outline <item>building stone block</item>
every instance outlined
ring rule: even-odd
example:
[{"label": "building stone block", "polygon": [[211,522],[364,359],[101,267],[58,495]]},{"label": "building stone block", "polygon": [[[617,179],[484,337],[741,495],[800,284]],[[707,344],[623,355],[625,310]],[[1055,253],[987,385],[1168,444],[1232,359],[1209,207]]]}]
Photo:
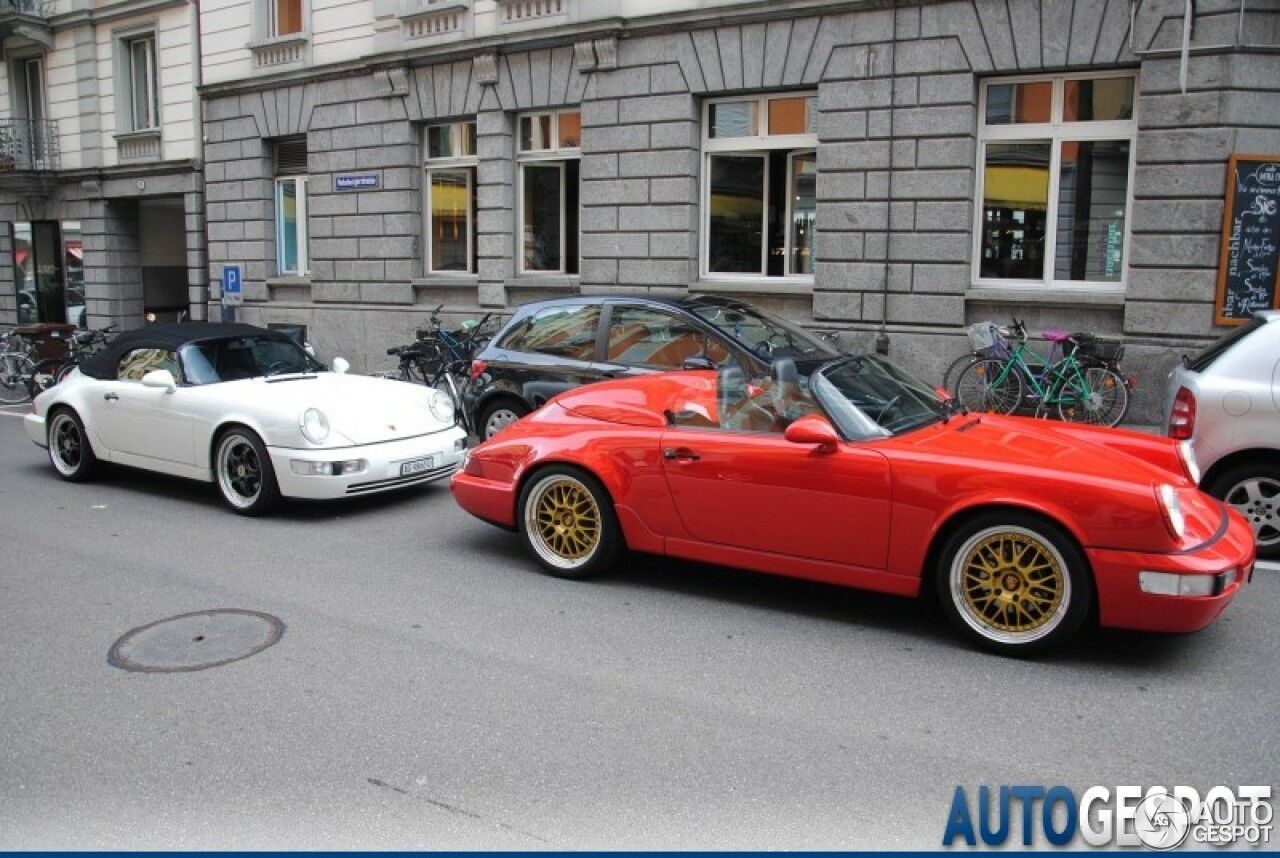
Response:
[{"label": "building stone block", "polygon": [[701,128],[696,122],[680,121],[679,122],[655,123],[649,127],[651,147],[655,149],[675,149],[680,148],[699,149],[701,142]]},{"label": "building stone block", "polygon": [[1173,96],[1142,96],[1139,107],[1142,125],[1145,129],[1202,127],[1218,125],[1225,121],[1232,106],[1230,96],[1223,98],[1219,92],[1202,92]]},{"label": "building stone block", "polygon": [[813,18],[800,18],[793,20],[791,31],[791,39],[785,62],[782,81],[783,86],[793,86],[815,82],[806,78],[806,72],[812,65],[811,60],[815,52],[814,47],[817,40],[819,19]]},{"label": "building stone block", "polygon": [[583,258],[647,258],[649,254],[649,237],[647,233],[583,233],[580,240],[581,254]]},{"label": "building stone block", "polygon": [[861,261],[863,257],[865,242],[865,235],[862,231],[850,232],[827,229],[818,232],[816,239],[816,254],[818,259],[832,262]]},{"label": "building stone block", "polygon": [[330,279],[332,275],[328,275],[322,280],[317,280],[313,265],[313,280],[311,286],[311,293],[313,301],[320,303],[350,303],[357,302],[360,298],[360,288],[358,284],[349,282],[338,283]]},{"label": "building stone block", "polygon": [[818,167],[820,178],[830,171],[881,169],[889,166],[890,145],[887,140],[835,143],[819,147],[818,154]]},{"label": "building stone block", "polygon": [[330,193],[326,194],[314,193],[308,197],[308,212],[310,217],[320,217],[358,214],[358,194],[344,194]]},{"label": "building stone block", "polygon": [[1001,3],[974,3],[974,8],[983,32],[984,42],[991,55],[992,66],[996,69],[1009,70],[1018,68],[1008,5]]},{"label": "building stone block", "polygon": [[1215,301],[1217,290],[1217,268],[1182,269],[1131,267],[1129,271],[1126,294],[1130,301],[1148,301],[1177,303],[1194,302],[1209,303]]},{"label": "building stone block", "polygon": [[815,267],[815,289],[857,292],[879,291],[883,288],[884,278],[884,266],[882,262],[846,262],[824,261],[820,255]]},{"label": "building stone block", "polygon": [[[817,130],[820,142],[827,143],[849,140],[865,140],[868,136],[868,125],[866,111],[828,111],[822,108],[817,120]],[[819,98],[820,104],[822,100],[821,93]]]},{"label": "building stone block", "polygon": [[1074,7],[1074,2],[1045,3],[1042,7],[1041,50],[1043,64],[1048,68],[1067,66],[1071,27],[1071,19]]},{"label": "building stone block", "polygon": [[869,79],[829,85],[825,84],[820,86],[819,104],[822,111],[860,111],[872,108],[882,108],[890,105],[892,96],[892,80],[887,78]]},{"label": "building stone block", "polygon": [[1134,200],[1132,213],[1131,228],[1134,233],[1151,232],[1171,232],[1175,233],[1210,232],[1217,233],[1221,228],[1224,204],[1222,200],[1163,200]]},{"label": "building stone block", "polygon": [[650,140],[649,127],[646,123],[636,125],[619,125],[593,128],[584,130],[582,143],[584,153],[631,151],[646,151],[650,149]]},{"label": "building stone block", "polygon": [[252,200],[229,203],[227,207],[227,218],[232,221],[260,220],[267,216],[267,206],[265,200]]},{"label": "building stone block", "polygon": [[229,221],[209,224],[208,235],[210,241],[235,241],[244,239],[244,221]]},{"label": "building stone block", "polygon": [[681,286],[687,286],[693,278],[696,268],[688,260],[645,260],[623,259],[618,261],[618,283],[623,284]]},{"label": "building stone block", "polygon": [[923,230],[941,231],[948,230],[971,230],[974,216],[974,206],[971,202],[951,201],[923,201],[915,203],[915,228]]},{"label": "building stone block", "polygon": [[922,106],[929,106],[949,104],[975,105],[977,101],[977,83],[973,74],[965,73],[930,75],[918,79],[918,103]]},{"label": "building stone block", "polygon": [[582,222],[582,231],[603,232],[617,231],[618,227],[618,206],[596,206],[592,205],[583,207]]},{"label": "building stone block", "polygon": [[845,292],[815,291],[813,298],[813,314],[816,320],[849,321],[859,321],[862,316],[863,294],[855,292]]},{"label": "building stone block", "polygon": [[490,234],[482,233],[476,237],[477,256],[483,258],[498,258],[510,253],[512,247],[511,236],[503,234]]},{"label": "building stone block", "polygon": [[1244,126],[1257,125],[1267,127],[1274,130],[1277,124],[1276,117],[1280,117],[1280,87],[1269,91],[1247,91],[1237,90],[1229,93],[1224,99],[1222,119],[1226,124]]},{"label": "building stone block", "polygon": [[670,258],[688,260],[694,260],[696,256],[696,247],[695,234],[689,230],[685,232],[654,232],[649,235],[649,254],[655,258]]},{"label": "building stone block", "polygon": [[356,109],[354,104],[348,103],[319,105],[313,113],[312,124],[312,129],[319,130],[349,128],[356,124]]},{"label": "building stone block", "polygon": [[971,105],[958,105],[923,108],[898,109],[892,118],[892,133],[895,138],[912,137],[952,137],[972,134],[976,126],[976,108]]},{"label": "building stone block", "polygon": [[650,181],[649,201],[655,204],[670,203],[696,203],[698,199],[698,187],[696,179],[692,177],[678,177],[676,178],[656,178]]},{"label": "building stone block", "polygon": [[1221,161],[1221,153],[1228,152],[1231,147],[1232,131],[1222,127],[1212,128],[1144,129],[1140,130],[1137,147],[1145,164],[1170,163],[1181,164],[1193,161]]},{"label": "building stone block", "polygon": [[903,140],[893,140],[892,151],[892,167],[898,170],[915,168],[917,164],[917,153],[919,142],[913,139]]},{"label": "building stone block", "polygon": [[365,260],[334,260],[334,279],[353,281],[364,283],[382,281],[385,277],[384,261],[379,259],[373,260],[363,259]]},{"label": "building stone block", "polygon": [[[689,34],[693,45],[694,61],[701,73],[703,87],[696,91],[721,92],[725,89],[723,77],[720,66],[719,53],[714,30],[696,30]],[[684,68],[688,71],[689,65],[685,63]]]},{"label": "building stone block", "polygon": [[[1222,90],[1230,85],[1231,70],[1237,58],[1224,55],[1193,53],[1186,67],[1188,94],[1206,90]],[[1180,58],[1176,55],[1165,58],[1160,56],[1143,61],[1140,78],[1141,93],[1144,98],[1159,95],[1182,95],[1181,77],[1182,65]]]},{"label": "building stone block", "polygon": [[697,174],[698,168],[698,153],[691,150],[668,150],[664,151],[626,152],[619,155],[619,173],[623,178],[684,176]]},{"label": "building stone block", "polygon": [[648,66],[637,66],[606,72],[598,72],[592,75],[591,94],[593,100],[604,99],[614,99],[629,96],[648,95],[650,76]]},{"label": "building stone block", "polygon": [[868,112],[867,137],[871,139],[879,139],[889,137],[895,133],[892,123],[892,112],[888,110],[873,110]]},{"label": "building stone block", "polygon": [[866,173],[861,171],[855,172],[824,172],[820,170],[816,190],[819,203],[845,200],[860,201],[867,198],[867,192]]},{"label": "building stone block", "polygon": [[913,290],[917,293],[963,295],[971,282],[971,270],[969,264],[926,264],[918,263],[913,266],[912,279]]},{"label": "building stone block", "polygon": [[581,106],[581,119],[584,129],[605,126],[617,125],[619,121],[619,104],[617,99],[596,99],[583,102]]},{"label": "building stone block", "polygon": [[910,233],[893,233],[890,238],[890,257],[897,261],[936,262],[963,262],[968,260],[971,246],[971,239],[969,233],[937,233],[914,232]]},{"label": "building stone block", "polygon": [[1140,188],[1143,198],[1173,198],[1222,197],[1225,188],[1226,162],[1217,164],[1147,165],[1140,163],[1135,168],[1135,187]]},{"label": "building stone block", "polygon": [[[476,190],[478,209],[511,209],[514,205],[514,187],[509,184],[500,184],[498,185],[479,185]],[[584,175],[584,179],[588,177]]]},{"label": "building stone block", "polygon": [[650,93],[654,95],[689,92],[689,86],[679,65],[675,63],[665,63],[650,68]]},{"label": "building stone block", "polygon": [[925,75],[961,71],[969,71],[969,62],[959,41],[954,38],[940,38],[898,43],[897,56],[891,67],[897,75]]},{"label": "building stone block", "polygon": [[891,292],[888,296],[887,307],[887,321],[894,323],[953,325],[964,319],[964,296],[899,294]]},{"label": "building stone block", "polygon": [[698,102],[688,94],[678,93],[674,94],[648,96],[643,98],[632,98],[622,99],[619,103],[619,116],[621,122],[636,124],[669,121],[700,121]]},{"label": "building stone block", "polygon": [[619,175],[618,168],[618,156],[612,153],[602,154],[584,154],[580,163],[580,176],[582,180],[616,179]]},{"label": "building stone block", "polygon": [[410,211],[415,208],[414,193],[406,191],[385,191],[383,192],[360,192],[354,195],[358,201],[358,214],[391,213]]},{"label": "building stone block", "polygon": [[895,174],[893,181],[894,198],[903,199],[930,200],[949,199],[971,199],[974,187],[973,170],[967,169],[954,169],[950,170],[930,170],[900,171]]},{"label": "building stone block", "polygon": [[1131,242],[1129,264],[1135,266],[1177,266],[1194,267],[1215,265],[1219,259],[1220,237],[1217,233],[1184,235],[1150,234],[1135,234]]},{"label": "building stone block", "polygon": [[648,205],[622,207],[619,212],[619,225],[621,229],[632,231],[688,231],[694,222],[695,212],[694,207],[689,205]]},{"label": "building stone block", "polygon": [[918,144],[918,166],[925,169],[936,168],[973,167],[976,159],[976,141],[971,137],[961,137],[959,138],[934,138],[920,140]]},{"label": "building stone block", "polygon": [[582,181],[582,197],[584,204],[597,205],[618,205],[644,203],[648,203],[648,181],[644,179],[632,178],[610,181]]},{"label": "building stone block", "polygon": [[419,243],[416,236],[380,236],[378,237],[366,237],[358,239],[358,253],[360,258],[389,260],[394,259],[411,259],[416,257]]},{"label": "building stone block", "polygon": [[414,303],[414,294],[412,286],[407,282],[392,283],[384,282],[370,282],[366,281],[359,284],[361,302],[365,303],[410,305]]},{"label": "building stone block", "polygon": [[1204,336],[1214,331],[1212,326],[1213,310],[1202,304],[1175,304],[1167,301],[1147,302],[1131,301],[1126,304],[1124,314],[1124,327],[1126,334],[1133,336],[1151,335],[1170,336]]}]

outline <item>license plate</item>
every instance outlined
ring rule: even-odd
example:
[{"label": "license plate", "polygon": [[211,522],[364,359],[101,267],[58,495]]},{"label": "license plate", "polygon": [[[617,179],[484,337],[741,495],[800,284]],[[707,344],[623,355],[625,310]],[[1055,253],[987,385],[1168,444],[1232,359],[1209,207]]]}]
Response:
[{"label": "license plate", "polygon": [[425,472],[431,468],[433,461],[432,456],[400,463],[400,476],[408,476]]}]

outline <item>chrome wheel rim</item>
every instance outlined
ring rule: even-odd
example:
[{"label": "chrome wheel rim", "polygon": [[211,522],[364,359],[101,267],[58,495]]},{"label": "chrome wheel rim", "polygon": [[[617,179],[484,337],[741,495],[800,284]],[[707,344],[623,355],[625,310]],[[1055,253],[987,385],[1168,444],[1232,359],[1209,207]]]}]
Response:
[{"label": "chrome wheel rim", "polygon": [[571,477],[556,475],[539,481],[530,493],[525,512],[525,527],[531,544],[539,556],[552,566],[564,569],[573,569],[588,563],[600,545],[602,534],[601,512],[595,498],[583,483]]},{"label": "chrome wheel rim", "polygon": [[491,438],[505,427],[517,421],[521,417],[513,409],[507,408],[502,408],[496,410],[489,415],[484,427],[484,435],[485,439]]},{"label": "chrome wheel rim", "polygon": [[1249,523],[1254,533],[1256,545],[1260,548],[1268,548],[1280,544],[1280,481],[1265,477],[1255,477],[1241,481],[1230,488],[1224,498],[1224,502],[1240,513]]},{"label": "chrome wheel rim", "polygon": [[263,478],[262,463],[253,444],[243,436],[234,433],[220,443],[217,459],[219,484],[225,497],[238,508],[249,507],[261,494]]},{"label": "chrome wheel rim", "polygon": [[1064,620],[1071,600],[1071,584],[1065,560],[1057,549],[1033,531],[1023,528],[1005,526],[985,529],[971,536],[955,555],[950,571],[950,586],[953,603],[966,624],[983,637],[998,643],[1025,644],[1039,640],[1052,633]]},{"label": "chrome wheel rim", "polygon": [[83,459],[83,448],[84,440],[74,420],[68,414],[59,414],[54,419],[49,431],[50,451],[54,466],[63,475],[73,475],[81,466]]}]

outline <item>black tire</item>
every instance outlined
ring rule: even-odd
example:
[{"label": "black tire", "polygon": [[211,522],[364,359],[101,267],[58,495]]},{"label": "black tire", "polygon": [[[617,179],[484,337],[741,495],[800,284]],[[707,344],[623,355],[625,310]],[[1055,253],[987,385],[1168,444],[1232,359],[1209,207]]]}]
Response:
[{"label": "black tire", "polygon": [[29,383],[32,397],[34,397],[56,385],[60,379],[60,372],[64,363],[56,359],[50,358],[36,363],[32,371]]},{"label": "black tire", "polygon": [[1082,365],[1080,371],[1088,390],[1087,394],[1082,388],[1079,377],[1071,377],[1057,394],[1056,406],[1058,417],[1065,422],[1071,422],[1112,427],[1117,426],[1127,414],[1130,403],[1128,382],[1122,375],[1102,365]]},{"label": "black tire", "polygon": [[1091,609],[1094,591],[1092,576],[1082,551],[1062,529],[1044,519],[1016,511],[990,511],[968,522],[945,539],[936,571],[936,590],[942,610],[957,629],[976,645],[1003,655],[1033,654],[1068,640],[1080,629]]},{"label": "black tire", "polygon": [[92,478],[99,471],[99,462],[93,451],[82,422],[76,413],[70,409],[65,407],[55,409],[46,416],[46,435],[49,458],[60,477],[70,482],[83,482]]},{"label": "black tire", "polygon": [[260,516],[280,506],[281,497],[270,459],[264,446],[256,434],[247,428],[236,426],[223,431],[216,442],[213,463],[215,483],[224,502],[236,513],[247,516]]},{"label": "black tire", "polygon": [[1205,491],[1235,509],[1248,520],[1254,532],[1258,559],[1273,561],[1280,560],[1280,463],[1267,460],[1254,460],[1229,467],[1204,484]]},{"label": "black tire", "polygon": [[553,466],[535,473],[521,489],[517,510],[517,526],[527,548],[544,570],[555,576],[570,579],[584,579],[596,575],[612,564],[622,543],[610,496],[597,479],[583,471],[570,466]]},{"label": "black tire", "polygon": [[1001,414],[1013,414],[1022,403],[1025,391],[1021,374],[1016,367],[1009,367],[1006,373],[1006,362],[992,358],[980,358],[967,365],[960,373],[956,381],[954,395],[957,401],[968,410]]},{"label": "black tire", "polygon": [[475,426],[475,432],[482,441],[491,438],[508,425],[515,422],[531,411],[524,403],[508,396],[489,401],[479,413]]}]

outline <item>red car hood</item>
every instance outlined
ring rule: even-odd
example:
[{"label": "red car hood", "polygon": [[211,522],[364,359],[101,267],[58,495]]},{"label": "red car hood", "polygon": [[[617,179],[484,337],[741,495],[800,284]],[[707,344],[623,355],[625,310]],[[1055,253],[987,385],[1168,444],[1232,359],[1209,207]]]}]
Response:
[{"label": "red car hood", "polygon": [[895,444],[912,447],[921,454],[963,459],[997,468],[1040,469],[1106,480],[1121,480],[1140,483],[1186,485],[1188,477],[1179,469],[1175,443],[1165,438],[1115,430],[1078,432],[1074,426],[1039,419],[970,414],[922,431],[895,438]]}]

